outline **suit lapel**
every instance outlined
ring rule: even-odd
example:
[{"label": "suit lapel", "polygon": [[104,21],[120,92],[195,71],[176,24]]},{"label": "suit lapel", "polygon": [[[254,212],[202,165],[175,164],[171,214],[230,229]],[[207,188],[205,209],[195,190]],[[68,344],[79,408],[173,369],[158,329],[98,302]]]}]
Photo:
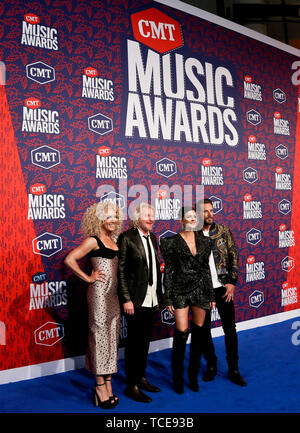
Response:
[{"label": "suit lapel", "polygon": [[150,239],[151,239],[154,251],[157,263],[159,264],[159,260],[157,248],[156,238],[154,234],[151,231],[150,235]]},{"label": "suit lapel", "polygon": [[147,260],[145,251],[142,240],[139,233],[138,228],[134,229],[135,241],[135,243],[137,247],[140,252],[142,257],[146,264],[147,262]]}]

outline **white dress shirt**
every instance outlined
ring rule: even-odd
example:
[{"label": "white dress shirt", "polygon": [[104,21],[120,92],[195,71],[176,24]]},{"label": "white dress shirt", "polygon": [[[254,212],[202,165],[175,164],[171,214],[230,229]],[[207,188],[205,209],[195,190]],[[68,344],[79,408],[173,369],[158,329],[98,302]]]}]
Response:
[{"label": "white dress shirt", "polygon": [[[157,275],[156,260],[154,248],[151,240],[150,233],[148,233],[149,237],[150,251],[151,249],[152,259],[153,279],[153,283],[151,286],[148,284],[147,292],[145,298],[143,302],[142,307],[153,307],[157,305],[158,301],[156,292],[157,286]],[[144,248],[146,256],[148,268],[149,266],[149,257],[148,252],[147,241],[144,236],[147,236],[139,229],[138,229]]]},{"label": "white dress shirt", "polygon": [[[213,252],[211,251],[209,259],[209,264],[213,288],[217,288],[222,286],[222,283],[219,281],[217,272],[214,259]],[[204,235],[204,236],[209,237],[209,230],[202,230]]]}]

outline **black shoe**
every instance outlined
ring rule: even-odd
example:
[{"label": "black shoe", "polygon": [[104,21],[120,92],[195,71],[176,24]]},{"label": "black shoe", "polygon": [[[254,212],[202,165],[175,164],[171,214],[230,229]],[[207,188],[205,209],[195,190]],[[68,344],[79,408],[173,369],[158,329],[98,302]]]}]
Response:
[{"label": "black shoe", "polygon": [[247,384],[240,374],[238,370],[229,370],[228,373],[228,378],[234,383],[240,386],[246,386]]},{"label": "black shoe", "polygon": [[151,392],[160,392],[160,388],[157,387],[149,383],[147,379],[144,377],[140,380],[139,384],[139,388],[140,388],[146,391]]},{"label": "black shoe", "polygon": [[94,404],[97,408],[98,406],[101,407],[103,409],[111,409],[113,408],[118,404],[114,401],[113,401],[110,399],[103,401],[102,402],[96,391],[96,387],[99,387],[105,385],[105,383],[101,384],[97,384],[96,382],[94,389],[93,390],[93,396]]},{"label": "black shoe", "polygon": [[207,367],[207,369],[203,374],[203,381],[207,382],[212,381],[213,381],[215,377],[217,374],[217,368],[215,367]]},{"label": "black shoe", "polygon": [[174,391],[179,394],[183,394],[184,392],[184,387],[183,380],[179,379],[179,380],[175,378],[173,378],[173,383]]},{"label": "black shoe", "polygon": [[[119,402],[119,398],[115,395],[114,394],[111,396],[109,396],[109,398],[114,404],[115,402],[115,407]],[[105,376],[104,381],[107,382],[111,382],[111,378],[106,378]]]},{"label": "black shoe", "polygon": [[198,376],[198,369],[195,370],[197,371],[189,370],[188,371],[189,382],[189,387],[192,391],[197,392],[199,391]]},{"label": "black shoe", "polygon": [[130,398],[138,402],[149,403],[153,400],[152,399],[141,391],[137,385],[134,386],[129,387],[127,387],[125,391],[125,394]]},{"label": "black shoe", "polygon": [[192,391],[197,392],[199,391],[199,385],[197,380],[190,380],[189,387]]}]

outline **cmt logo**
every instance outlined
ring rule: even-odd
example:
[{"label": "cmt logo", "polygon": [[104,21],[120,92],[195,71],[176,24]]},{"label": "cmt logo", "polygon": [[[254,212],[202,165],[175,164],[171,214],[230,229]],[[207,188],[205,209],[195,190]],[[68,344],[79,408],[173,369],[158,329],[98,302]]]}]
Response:
[{"label": "cmt logo", "polygon": [[275,147],[275,150],[276,156],[280,158],[281,159],[286,159],[288,156],[288,151],[287,147],[282,144],[279,144],[279,145]]},{"label": "cmt logo", "polygon": [[109,147],[105,146],[101,146],[98,150],[98,155],[105,157],[110,156],[111,154],[111,149]]},{"label": "cmt logo", "polygon": [[46,193],[46,186],[44,184],[36,183],[30,187],[30,193],[36,195],[41,195],[45,193]]},{"label": "cmt logo", "polygon": [[286,95],[282,90],[278,88],[273,91],[273,97],[275,101],[281,104],[282,103],[286,102]]},{"label": "cmt logo", "polygon": [[156,170],[157,174],[158,174],[167,178],[168,178],[173,175],[177,172],[177,167],[175,162],[167,158],[164,158],[156,162]]},{"label": "cmt logo", "polygon": [[110,202],[119,206],[121,209],[125,207],[125,200],[124,196],[115,192],[110,192],[106,194],[104,194],[101,198],[100,196],[100,201],[105,202]]},{"label": "cmt logo", "polygon": [[255,261],[255,256],[251,255],[247,258],[247,263],[249,264],[253,264]]},{"label": "cmt logo", "polygon": [[255,126],[261,123],[261,115],[256,110],[252,109],[246,113],[247,121],[253,125]]},{"label": "cmt logo", "polygon": [[282,199],[278,204],[278,208],[279,212],[285,215],[291,212],[291,207],[292,209],[291,202],[285,199]]},{"label": "cmt logo", "polygon": [[161,200],[162,200],[167,198],[168,194],[169,193],[165,190],[159,190],[158,192],[157,190],[156,197]]},{"label": "cmt logo", "polygon": [[159,236],[159,245],[161,240],[162,238],[163,240],[163,238],[172,236],[176,234],[176,232],[169,230],[168,230],[164,232]]},{"label": "cmt logo", "polygon": [[131,15],[133,34],[136,40],[144,44],[154,50],[160,53],[165,53],[180,47],[183,45],[183,39],[179,22],[173,19],[164,13],[155,8],[151,8]]},{"label": "cmt logo", "polygon": [[286,272],[290,272],[295,266],[295,262],[294,258],[287,256],[281,262],[281,266],[282,270]]},{"label": "cmt logo", "polygon": [[211,165],[212,162],[210,158],[204,158],[202,161],[202,165],[206,167],[212,166]]},{"label": "cmt logo", "polygon": [[243,169],[243,179],[247,182],[251,184],[257,181],[258,179],[258,175],[257,170],[251,167],[247,167],[244,171]]},{"label": "cmt logo", "polygon": [[108,117],[100,113],[97,114],[88,118],[88,129],[100,135],[104,135],[113,131],[113,120]]},{"label": "cmt logo", "polygon": [[223,210],[222,203],[222,199],[215,196],[212,196],[208,198],[212,201],[214,214],[216,214],[222,211]]},{"label": "cmt logo", "polygon": [[47,277],[47,274],[44,272],[38,272],[32,276],[32,282],[34,283],[38,283],[46,281]]},{"label": "cmt logo", "polygon": [[62,339],[64,336],[64,328],[62,324],[60,324],[53,322],[47,322],[36,330],[35,329],[34,335],[35,339],[35,343],[39,345],[50,346],[52,346]]},{"label": "cmt logo", "polygon": [[32,240],[33,251],[36,255],[37,254],[41,255],[45,257],[49,257],[55,254],[61,250],[62,250],[62,241],[61,237],[48,232],[43,233],[43,234]]},{"label": "cmt logo", "polygon": [[261,231],[257,229],[253,228],[251,230],[246,233],[246,237],[247,243],[255,246],[256,245],[262,240]]},{"label": "cmt logo", "polygon": [[258,290],[255,290],[249,297],[249,304],[251,307],[258,308],[263,304],[264,300],[264,293]]},{"label": "cmt logo", "polygon": [[32,13],[27,13],[29,14],[24,15],[24,20],[28,23],[35,25],[35,24],[39,24],[40,22],[40,18],[36,15]]},{"label": "cmt logo", "polygon": [[161,313],[161,322],[168,325],[173,325],[175,322],[174,315],[169,312],[168,308],[165,308]]},{"label": "cmt logo", "polygon": [[54,68],[50,66],[43,62],[39,61],[31,64],[26,65],[26,74],[27,78],[36,82],[40,84],[45,84],[50,82],[55,81],[55,72]]},{"label": "cmt logo", "polygon": [[31,159],[32,163],[36,165],[45,169],[49,169],[59,164],[60,164],[60,152],[57,150],[49,146],[45,145],[42,146],[37,148],[31,151]]},{"label": "cmt logo", "polygon": [[33,110],[41,107],[41,102],[38,98],[32,97],[30,97],[25,100],[25,106],[28,108],[33,109]]},{"label": "cmt logo", "polygon": [[95,68],[91,67],[89,67],[84,69],[84,74],[89,77],[96,77],[98,76],[98,72]]}]

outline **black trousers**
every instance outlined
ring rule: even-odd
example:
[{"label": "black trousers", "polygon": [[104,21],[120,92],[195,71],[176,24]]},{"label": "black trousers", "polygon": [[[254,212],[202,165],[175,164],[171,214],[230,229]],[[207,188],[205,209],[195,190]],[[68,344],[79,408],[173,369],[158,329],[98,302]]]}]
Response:
[{"label": "black trousers", "polygon": [[134,315],[130,315],[126,314],[127,328],[127,336],[125,348],[125,367],[127,386],[137,386],[141,378],[145,376],[149,347],[152,335],[153,323],[155,311],[155,308],[141,307],[135,307],[135,311]]},{"label": "black trousers", "polygon": [[[216,306],[221,319],[222,326],[224,333],[226,356],[229,370],[230,369],[238,370],[238,341],[235,322],[235,312],[234,303],[231,299],[231,301],[227,303],[223,297],[226,291],[225,287],[222,286],[214,289],[215,294]],[[206,314],[205,325],[210,327],[211,323],[211,318],[210,314]],[[214,348],[213,343],[211,337],[210,348],[210,354],[214,353]],[[210,356],[213,358],[213,355]]]}]

